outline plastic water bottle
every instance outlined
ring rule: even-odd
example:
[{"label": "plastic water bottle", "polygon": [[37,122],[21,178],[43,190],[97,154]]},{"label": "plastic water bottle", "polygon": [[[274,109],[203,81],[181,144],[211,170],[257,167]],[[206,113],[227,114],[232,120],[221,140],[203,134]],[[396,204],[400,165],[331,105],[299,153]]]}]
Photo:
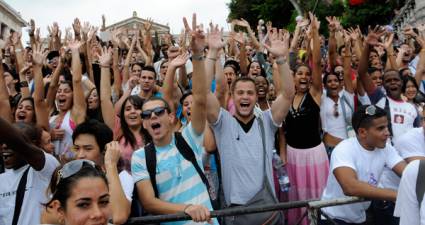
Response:
[{"label": "plastic water bottle", "polygon": [[290,183],[286,168],[283,164],[282,160],[276,152],[274,149],[273,154],[273,166],[276,171],[278,178],[279,186],[281,191],[284,192],[288,192],[290,187]]}]

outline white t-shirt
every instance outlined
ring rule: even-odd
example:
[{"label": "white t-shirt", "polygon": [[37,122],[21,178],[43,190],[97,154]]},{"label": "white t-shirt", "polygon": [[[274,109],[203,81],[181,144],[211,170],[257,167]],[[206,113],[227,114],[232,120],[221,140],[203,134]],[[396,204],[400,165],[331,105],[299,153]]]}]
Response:
[{"label": "white t-shirt", "polygon": [[119,174],[119,178],[125,195],[128,201],[129,199],[130,203],[132,201],[134,186],[133,178],[132,177],[127,170],[122,170]]},{"label": "white t-shirt", "polygon": [[[320,113],[323,131],[328,133],[333,136],[342,139],[348,138],[347,131],[347,121],[351,121],[352,116],[354,107],[354,95],[344,90],[339,93],[339,98],[337,104],[338,117],[335,117],[334,112],[335,102],[324,93],[323,93],[321,98]],[[344,114],[342,104],[344,104],[345,114],[347,118],[344,117]],[[347,100],[343,100],[341,96],[345,96],[343,97]]]},{"label": "white t-shirt", "polygon": [[[414,127],[414,122],[418,115],[414,105],[407,102],[401,101],[396,101],[388,97],[389,105],[391,112],[391,122],[393,134],[393,138],[392,139],[393,143],[397,142],[397,139]],[[389,188],[397,191],[400,179],[390,168],[385,168],[381,179],[378,187]],[[384,109],[385,105],[386,98],[381,98],[376,105]]]},{"label": "white t-shirt", "polygon": [[[46,191],[49,185],[54,170],[59,166],[59,162],[51,154],[44,153],[45,157],[45,164],[42,170],[37,171],[32,168],[29,169],[27,179],[26,189],[18,222],[18,225],[39,224],[43,205],[49,201]],[[0,174],[0,225],[8,225],[12,224],[13,217],[15,206],[16,192],[21,178],[24,172],[30,165],[26,165],[16,170],[10,169],[6,169],[5,173]]]},{"label": "white t-shirt", "polygon": [[423,126],[418,128],[414,128],[410,130],[399,138],[397,140],[394,144],[394,146],[400,154],[401,157],[405,159],[407,158],[420,156],[425,157],[425,139],[424,130]]},{"label": "white t-shirt", "polygon": [[[356,137],[354,137],[342,141],[336,146],[331,155],[330,168],[327,184],[325,188],[321,199],[326,200],[347,197],[344,193],[334,174],[334,170],[340,167],[348,167],[353,169],[356,173],[359,181],[366,182],[373,186],[377,186],[379,180],[385,165],[388,165],[391,169],[402,160],[393,147],[389,145],[382,149],[376,149],[372,151],[368,151],[361,146]],[[322,208],[323,211],[332,218],[342,220],[348,223],[363,223],[366,219],[365,211],[369,206],[371,202],[363,202],[359,203]]]},{"label": "white t-shirt", "polygon": [[425,201],[422,201],[420,209],[417,199],[416,192],[416,184],[418,173],[419,166],[420,160],[415,160],[408,164],[403,172],[398,192],[396,204],[394,212],[394,216],[400,217],[400,225],[425,225]]}]

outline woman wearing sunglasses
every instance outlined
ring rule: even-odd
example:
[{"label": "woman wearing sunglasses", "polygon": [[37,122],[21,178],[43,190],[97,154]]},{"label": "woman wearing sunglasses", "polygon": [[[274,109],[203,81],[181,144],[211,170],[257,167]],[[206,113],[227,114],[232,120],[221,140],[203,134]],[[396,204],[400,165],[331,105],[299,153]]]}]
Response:
[{"label": "woman wearing sunglasses", "polygon": [[87,224],[99,224],[106,225],[111,215],[110,197],[107,179],[101,169],[95,165],[94,161],[84,160],[73,160],[57,170],[53,175],[50,186],[50,192],[52,196],[51,201],[46,205],[51,205],[56,209],[59,216],[59,220],[60,224],[74,225]]}]

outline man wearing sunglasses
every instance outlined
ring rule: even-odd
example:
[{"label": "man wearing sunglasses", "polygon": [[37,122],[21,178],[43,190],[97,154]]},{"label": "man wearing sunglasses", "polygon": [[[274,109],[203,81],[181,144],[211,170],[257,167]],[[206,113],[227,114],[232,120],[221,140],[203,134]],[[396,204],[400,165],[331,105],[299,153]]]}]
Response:
[{"label": "man wearing sunglasses", "polygon": [[[51,155],[44,152],[38,147],[32,144],[22,132],[0,117],[0,150],[5,166],[5,172],[0,175],[0,225],[22,225],[39,223],[42,209],[42,204],[48,201],[46,190],[49,185],[51,177],[55,169],[59,166],[59,162]],[[24,129],[30,129],[23,124]]]},{"label": "man wearing sunglasses", "polygon": [[[207,92],[203,52],[205,45],[205,37],[202,30],[196,24],[196,15],[194,15],[193,29],[189,28],[185,19],[186,30],[192,30],[192,40],[191,44],[193,64],[193,82],[192,93],[193,102],[191,112],[191,122],[182,130],[181,135],[175,134],[173,123],[175,116],[170,110],[167,102],[160,98],[152,98],[143,103],[141,116],[143,120],[143,125],[152,140],[153,147],[147,147],[137,150],[132,157],[131,169],[141,203],[149,213],[158,214],[170,214],[183,212],[190,216],[194,222],[209,222],[213,224],[218,224],[217,220],[209,218],[212,207],[207,188],[203,181],[194,164],[183,156],[177,146],[176,142],[177,138],[183,138],[193,152],[198,164],[202,166],[203,140],[203,135],[206,123],[206,98]],[[150,177],[145,153],[153,149],[156,159],[155,177]],[[192,224],[192,221],[183,221],[168,224]],[[151,180],[156,182],[155,188]]]},{"label": "man wearing sunglasses", "polygon": [[[353,127],[356,133],[356,137],[350,138],[343,141],[335,147],[331,156],[331,162],[328,180],[322,196],[322,200],[327,200],[340,198],[348,196],[355,196],[370,199],[378,199],[382,200],[395,201],[397,193],[396,190],[380,188],[377,186],[385,167],[391,168],[400,177],[406,165],[406,164],[391,145],[386,143],[389,136],[387,116],[384,110],[374,105],[366,105],[360,107],[353,115],[352,121]],[[322,212],[334,220],[338,225],[355,224],[361,224],[365,222],[366,218],[365,210],[370,206],[370,202],[359,203],[323,208]],[[324,220],[319,224],[334,224],[330,221]]]}]

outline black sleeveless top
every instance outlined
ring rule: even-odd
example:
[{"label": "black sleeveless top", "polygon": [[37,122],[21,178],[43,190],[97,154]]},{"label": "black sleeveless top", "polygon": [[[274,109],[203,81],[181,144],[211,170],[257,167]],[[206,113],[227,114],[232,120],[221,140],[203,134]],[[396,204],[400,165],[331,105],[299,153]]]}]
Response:
[{"label": "black sleeveless top", "polygon": [[320,106],[315,102],[313,98],[309,92],[307,92],[302,99],[298,109],[293,108],[292,103],[285,121],[285,135],[287,144],[294,148],[304,149],[308,148],[312,148],[317,146],[321,143],[320,126]]}]

